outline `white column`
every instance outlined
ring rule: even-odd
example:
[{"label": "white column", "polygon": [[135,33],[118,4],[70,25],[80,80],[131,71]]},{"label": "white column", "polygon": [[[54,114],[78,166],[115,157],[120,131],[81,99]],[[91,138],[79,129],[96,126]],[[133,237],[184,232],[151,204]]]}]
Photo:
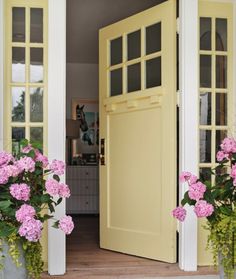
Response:
[{"label": "white column", "polygon": [[[49,7],[48,22],[49,22],[48,31],[48,154],[50,160],[57,159],[65,161],[65,127],[66,117],[65,113],[66,99],[66,0],[48,0]],[[49,221],[48,238],[48,271],[50,275],[61,275],[65,273],[66,269],[66,249],[65,236],[62,232],[51,227]],[[65,200],[56,210],[55,215],[57,219],[65,215]]]},{"label": "white column", "polygon": [[2,0],[0,0],[0,151],[3,150],[3,137],[4,139],[3,130],[3,107],[4,109],[3,103],[3,99],[4,89],[3,85],[4,79],[4,72],[3,74],[4,66],[4,41],[5,43],[4,36],[4,27],[3,29],[4,23],[4,1]]},{"label": "white column", "polygon": [[[180,153],[180,174],[183,170],[198,174],[198,153],[199,149],[198,144],[198,81],[199,77],[198,62],[198,0],[180,0],[180,7],[179,11],[180,15],[179,48],[180,82]],[[184,223],[180,224],[179,233],[179,264],[180,268],[186,271],[195,271],[197,268],[197,220],[191,208],[187,208],[187,217]],[[180,185],[180,199],[182,198],[184,193],[187,189],[187,185]]]}]

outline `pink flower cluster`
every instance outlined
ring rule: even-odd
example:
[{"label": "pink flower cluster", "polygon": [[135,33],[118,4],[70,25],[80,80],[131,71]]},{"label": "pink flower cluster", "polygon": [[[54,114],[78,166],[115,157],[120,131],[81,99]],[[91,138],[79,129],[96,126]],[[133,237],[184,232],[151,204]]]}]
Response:
[{"label": "pink flower cluster", "polygon": [[1,168],[0,169],[0,184],[6,184],[8,181],[9,177],[9,173],[5,167]]},{"label": "pink flower cluster", "polygon": [[195,204],[194,211],[195,213],[198,218],[211,216],[214,211],[214,208],[212,204],[206,203],[208,202],[204,200],[200,200]]},{"label": "pink flower cluster", "polygon": [[30,197],[30,188],[27,184],[23,183],[19,184],[15,183],[10,186],[10,193],[15,199],[19,200],[28,201]]},{"label": "pink flower cluster", "polygon": [[68,186],[69,185],[63,184],[65,183],[60,183],[54,179],[48,179],[45,184],[46,190],[46,191],[49,195],[54,196],[59,195],[59,197],[68,198],[70,197],[70,190]]},{"label": "pink flower cluster", "polygon": [[180,206],[176,208],[172,211],[172,215],[177,219],[182,222],[185,220],[186,214],[186,210],[181,206]]},{"label": "pink flower cluster", "polygon": [[28,217],[30,218],[26,218],[19,228],[19,235],[26,238],[28,240],[32,242],[36,242],[40,239],[42,232],[42,230],[43,226],[41,221]]},{"label": "pink flower cluster", "polygon": [[220,146],[221,148],[221,150],[217,152],[216,158],[217,156],[217,161],[220,162],[224,160],[225,159],[229,159],[229,158],[232,154],[236,152],[236,141],[232,138],[225,138],[222,142]]},{"label": "pink flower cluster", "polygon": [[197,183],[190,184],[189,187],[188,196],[189,194],[190,199],[198,201],[198,200],[202,199],[206,190],[206,186],[203,183],[199,182],[195,182]]},{"label": "pink flower cluster", "polygon": [[16,162],[15,164],[21,172],[23,171],[30,172],[34,172],[35,170],[35,163],[33,159],[29,157],[24,157],[19,160],[17,161]]},{"label": "pink flower cluster", "polygon": [[66,234],[70,234],[74,228],[74,224],[71,216],[65,216],[61,218],[59,222],[59,228]]},{"label": "pink flower cluster", "polygon": [[48,166],[49,162],[47,157],[40,152],[41,151],[36,150],[35,153],[36,154],[35,159],[36,162],[42,162],[43,167],[46,168]]},{"label": "pink flower cluster", "polygon": [[55,173],[53,174],[62,175],[64,174],[65,167],[65,163],[63,161],[57,160],[53,160],[49,166],[49,170],[50,169]]},{"label": "pink flower cluster", "polygon": [[11,154],[4,151],[1,151],[0,154],[0,167],[1,167],[8,164],[9,162],[13,160],[13,156]]},{"label": "pink flower cluster", "polygon": [[189,172],[182,172],[179,178],[181,183],[185,182],[189,182],[187,183],[192,184],[196,182],[198,178],[196,178],[198,177]]},{"label": "pink flower cluster", "polygon": [[31,206],[26,204],[24,204],[17,210],[15,215],[18,222],[22,223],[29,219],[29,218],[33,218],[36,214],[36,212],[34,208],[34,207]]}]

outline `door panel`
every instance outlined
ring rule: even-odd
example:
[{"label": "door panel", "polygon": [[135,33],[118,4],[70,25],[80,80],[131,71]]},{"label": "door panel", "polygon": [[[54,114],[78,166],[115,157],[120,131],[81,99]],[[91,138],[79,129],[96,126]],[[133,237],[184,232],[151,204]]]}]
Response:
[{"label": "door panel", "polygon": [[100,246],[107,249],[163,261],[176,262],[176,230],[175,223],[171,216],[171,210],[175,207],[176,199],[176,75],[176,50],[175,1],[171,0],[114,24],[101,29],[99,42],[100,54],[99,70],[100,78],[100,138],[105,140],[105,165],[100,165]]}]

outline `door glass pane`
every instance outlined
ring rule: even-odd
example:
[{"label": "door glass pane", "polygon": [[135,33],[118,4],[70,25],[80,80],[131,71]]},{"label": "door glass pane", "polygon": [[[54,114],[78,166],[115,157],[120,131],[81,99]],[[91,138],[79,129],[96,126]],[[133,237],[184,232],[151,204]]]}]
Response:
[{"label": "door glass pane", "polygon": [[31,8],[30,11],[30,42],[33,43],[43,43],[43,9],[41,8]]},{"label": "door glass pane", "polygon": [[24,122],[25,120],[25,88],[23,87],[12,87],[11,92],[12,90],[12,122]]},{"label": "door glass pane", "polygon": [[119,38],[112,40],[111,39],[110,46],[110,65],[113,65],[117,64],[122,63],[122,37],[119,37]]},{"label": "door glass pane", "polygon": [[14,7],[13,9],[12,7],[12,42],[25,42],[25,8],[18,7]]},{"label": "door glass pane", "polygon": [[217,93],[216,96],[216,125],[227,125],[227,94],[223,93]]},{"label": "door glass pane", "polygon": [[30,51],[30,82],[34,82],[35,83],[39,82],[43,82],[43,48],[31,48]]},{"label": "door glass pane", "polygon": [[221,56],[217,55],[216,58],[216,88],[227,88],[227,57],[225,56]]},{"label": "door glass pane", "polygon": [[136,91],[141,89],[141,65],[142,64],[138,63],[136,64],[135,64],[128,66],[128,92],[131,92]]},{"label": "door glass pane", "polygon": [[31,127],[30,130],[30,141],[33,143],[38,143],[43,144],[43,127]]},{"label": "door glass pane", "polygon": [[12,153],[14,154],[18,154],[20,150],[20,146],[19,142],[23,139],[25,138],[25,128],[23,127],[13,127],[12,130]]},{"label": "door glass pane", "polygon": [[204,87],[211,88],[211,56],[209,55],[200,55],[200,87]]},{"label": "door glass pane", "polygon": [[161,22],[160,22],[153,25],[147,27],[146,30],[146,54],[150,54],[156,52],[161,51]]},{"label": "door glass pane", "polygon": [[200,111],[200,125],[211,125],[211,112],[212,106],[211,93],[207,92],[205,93],[201,93],[200,96],[200,107],[199,105]]},{"label": "door glass pane", "polygon": [[43,122],[43,88],[39,88],[39,87],[37,88],[30,88],[30,121],[33,122]]},{"label": "door glass pane", "polygon": [[25,48],[19,47],[13,47],[12,50],[12,82],[25,82]]},{"label": "door glass pane", "polygon": [[217,18],[216,21],[216,50],[221,51],[227,51],[227,19],[219,18]]},{"label": "door glass pane", "polygon": [[227,135],[227,131],[223,130],[217,130],[216,133],[216,154],[220,149],[220,145],[223,140]]},{"label": "door glass pane", "polygon": [[200,50],[211,50],[211,39],[212,25],[211,18],[200,18]]},{"label": "door glass pane", "polygon": [[110,72],[110,96],[114,96],[122,94],[122,68],[120,68],[115,70],[114,70]]},{"label": "door glass pane", "polygon": [[128,60],[131,60],[137,58],[141,56],[141,31],[139,30],[134,32],[133,32],[127,35],[128,53]]},{"label": "door glass pane", "polygon": [[211,179],[211,169],[209,168],[200,168],[199,173],[200,171],[200,178],[206,181],[206,180],[210,181]]},{"label": "door glass pane", "polygon": [[146,61],[146,88],[156,87],[157,86],[161,86],[161,57],[159,57],[149,60]]},{"label": "door glass pane", "polygon": [[211,161],[211,131],[207,130],[200,130],[200,163],[210,163]]}]

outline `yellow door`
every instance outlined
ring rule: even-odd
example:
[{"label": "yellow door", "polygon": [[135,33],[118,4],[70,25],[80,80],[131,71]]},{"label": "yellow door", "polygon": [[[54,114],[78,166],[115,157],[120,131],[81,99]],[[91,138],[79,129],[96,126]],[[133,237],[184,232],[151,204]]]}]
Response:
[{"label": "yellow door", "polygon": [[101,29],[99,42],[100,54],[99,68],[100,78],[100,147],[105,156],[101,159],[100,174],[100,246],[103,248],[148,258],[170,262],[176,262],[176,230],[175,223],[171,216],[171,210],[175,207],[176,201],[176,52],[175,0],[170,0],[159,5],[114,24]]}]

